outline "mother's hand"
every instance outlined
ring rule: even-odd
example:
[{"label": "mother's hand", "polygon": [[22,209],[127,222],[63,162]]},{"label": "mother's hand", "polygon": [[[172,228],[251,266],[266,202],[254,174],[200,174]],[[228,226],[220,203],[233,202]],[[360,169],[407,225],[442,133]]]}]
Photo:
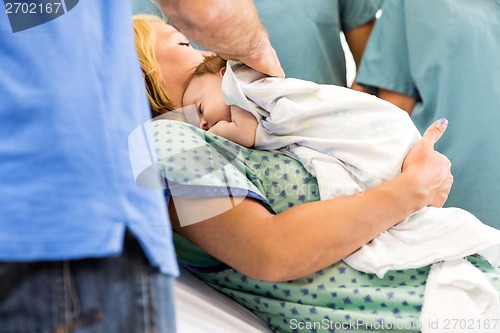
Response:
[{"label": "mother's hand", "polygon": [[425,198],[428,206],[442,207],[446,201],[453,182],[453,177],[451,173],[451,162],[446,156],[434,150],[434,145],[441,137],[446,129],[448,124],[447,120],[443,118],[437,121],[428,128],[423,137],[408,154],[403,162],[402,173],[413,174],[416,181],[417,188]]}]

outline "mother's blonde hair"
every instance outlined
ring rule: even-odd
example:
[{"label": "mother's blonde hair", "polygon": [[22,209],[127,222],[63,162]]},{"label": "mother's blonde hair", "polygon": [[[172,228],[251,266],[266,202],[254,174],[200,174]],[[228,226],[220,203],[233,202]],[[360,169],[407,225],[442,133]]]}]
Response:
[{"label": "mother's blonde hair", "polygon": [[135,46],[143,73],[148,97],[153,118],[174,109],[172,103],[164,89],[164,80],[156,58],[155,48],[157,36],[155,30],[152,26],[153,23],[166,23],[160,17],[152,15],[143,14],[132,16],[135,42]]}]

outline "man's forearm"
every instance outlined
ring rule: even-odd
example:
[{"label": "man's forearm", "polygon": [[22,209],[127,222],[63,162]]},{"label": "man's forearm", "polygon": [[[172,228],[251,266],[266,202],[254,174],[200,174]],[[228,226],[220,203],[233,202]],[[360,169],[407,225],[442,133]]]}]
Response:
[{"label": "man's forearm", "polygon": [[225,58],[238,59],[252,54],[259,44],[265,31],[260,22],[253,3],[247,0],[207,0],[203,1],[191,0],[158,0],[161,7],[171,21],[185,34],[191,39],[208,49],[221,55]]}]

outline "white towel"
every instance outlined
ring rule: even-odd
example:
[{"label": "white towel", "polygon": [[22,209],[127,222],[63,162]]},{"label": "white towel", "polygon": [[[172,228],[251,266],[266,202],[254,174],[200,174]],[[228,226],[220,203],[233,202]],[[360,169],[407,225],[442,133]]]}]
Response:
[{"label": "white towel", "polygon": [[496,322],[500,319],[500,300],[497,292],[481,272],[469,262],[463,259],[456,259],[434,264],[431,269],[426,285],[423,308],[420,319],[422,333],[475,332],[473,333],[486,332],[491,333],[500,331],[500,323]]},{"label": "white towel", "polygon": [[[222,88],[226,104],[235,105],[252,113],[259,121],[254,148],[265,150],[281,149],[286,153],[298,159],[310,173],[320,179],[319,184],[321,198],[330,198],[335,196],[352,194],[394,178],[400,173],[402,163],[409,150],[421,137],[407,113],[387,102],[374,96],[338,86],[328,85],[319,85],[312,82],[295,79],[283,79],[266,77],[253,81],[257,76],[254,70],[230,61],[223,77]],[[345,177],[340,177],[329,169],[329,165],[340,165],[339,172],[345,173]]]},{"label": "white towel", "polygon": [[458,259],[472,254],[479,253],[495,267],[500,267],[500,230],[491,227],[480,222],[475,216],[464,210],[456,208],[443,208],[427,207],[413,214],[404,221],[384,232],[344,260],[348,264],[358,270],[369,273],[373,273],[382,278],[387,271],[423,267],[443,260]]}]

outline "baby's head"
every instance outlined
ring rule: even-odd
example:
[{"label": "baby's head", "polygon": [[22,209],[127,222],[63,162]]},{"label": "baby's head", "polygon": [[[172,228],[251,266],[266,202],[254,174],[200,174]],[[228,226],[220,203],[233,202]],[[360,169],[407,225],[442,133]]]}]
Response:
[{"label": "baby's head", "polygon": [[186,87],[190,82],[193,78],[201,76],[207,74],[218,74],[225,69],[226,65],[226,60],[217,55],[213,55],[211,56],[207,56],[202,63],[197,66],[186,83]]},{"label": "baby's head", "polygon": [[187,81],[185,87],[182,103],[183,106],[191,105],[195,105],[200,117],[200,127],[205,130],[209,129],[221,120],[231,121],[231,114],[230,107],[225,104],[222,92],[222,77],[226,68],[226,61],[218,56],[212,56],[206,58],[194,71]]},{"label": "baby's head", "polygon": [[226,60],[217,55],[211,55],[213,56],[208,56],[195,68],[193,72],[189,77],[184,84],[183,102],[183,106],[190,104],[184,103],[185,94],[193,80],[194,80],[203,76],[210,75],[222,76],[225,72]]}]

